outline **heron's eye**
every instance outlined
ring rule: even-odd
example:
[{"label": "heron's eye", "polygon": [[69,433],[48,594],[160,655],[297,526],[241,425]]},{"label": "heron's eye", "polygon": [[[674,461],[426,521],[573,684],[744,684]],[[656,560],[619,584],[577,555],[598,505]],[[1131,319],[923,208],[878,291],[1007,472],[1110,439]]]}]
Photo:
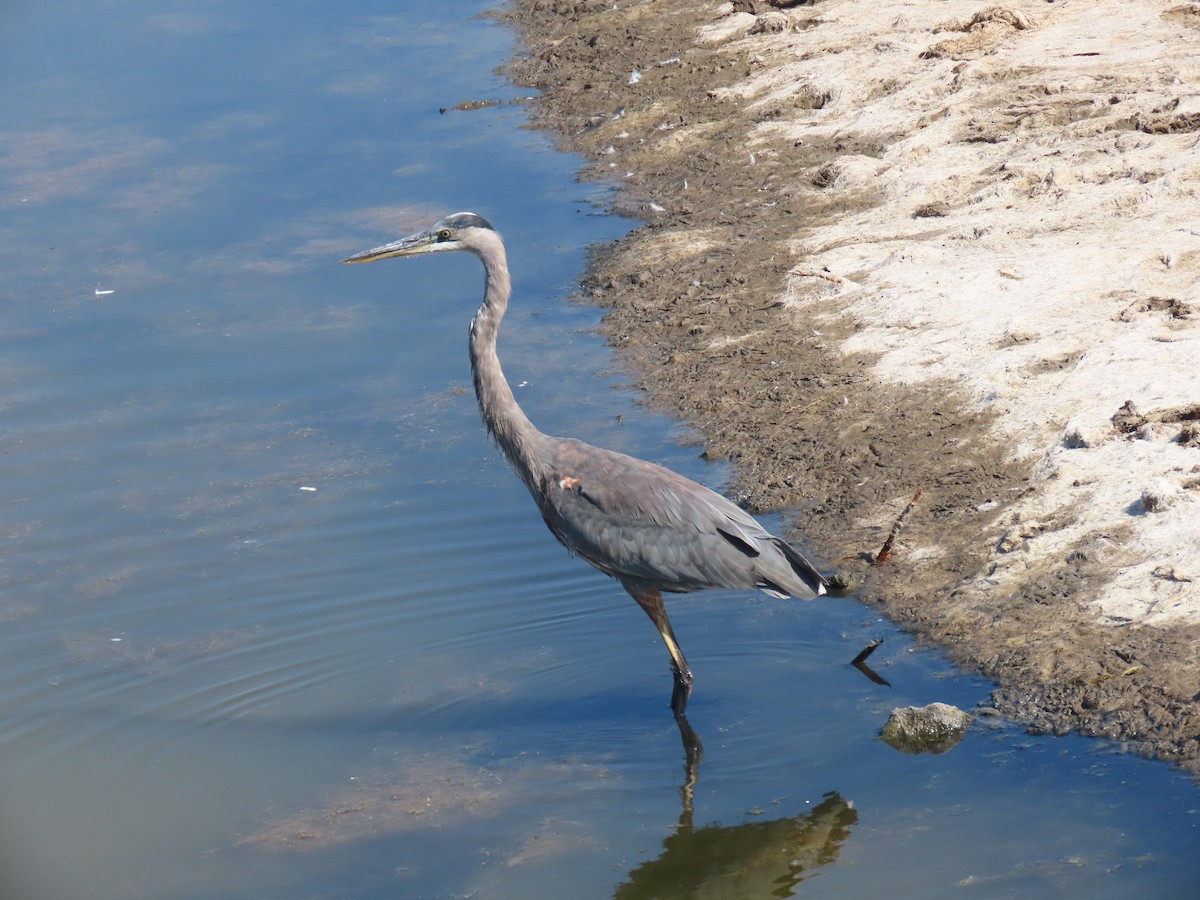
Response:
[{"label": "heron's eye", "polygon": [[438,241],[446,241],[451,239],[452,233],[449,229],[443,229],[437,232],[437,237]]}]

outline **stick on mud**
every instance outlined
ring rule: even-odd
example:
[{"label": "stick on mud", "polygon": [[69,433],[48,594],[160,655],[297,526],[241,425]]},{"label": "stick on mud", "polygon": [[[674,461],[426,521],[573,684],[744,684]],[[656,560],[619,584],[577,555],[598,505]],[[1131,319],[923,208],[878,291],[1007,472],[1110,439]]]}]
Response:
[{"label": "stick on mud", "polygon": [[898,516],[883,546],[874,560],[874,565],[879,565],[887,561],[890,557],[895,539],[903,526],[904,520],[920,499],[924,490],[924,486],[920,486],[911,500]]}]

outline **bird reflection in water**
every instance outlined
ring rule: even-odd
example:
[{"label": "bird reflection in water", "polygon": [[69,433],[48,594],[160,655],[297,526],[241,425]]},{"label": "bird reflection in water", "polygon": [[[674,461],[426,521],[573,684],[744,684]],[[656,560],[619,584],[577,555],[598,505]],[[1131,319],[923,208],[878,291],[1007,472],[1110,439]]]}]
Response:
[{"label": "bird reflection in water", "polygon": [[711,900],[793,896],[798,885],[822,867],[835,861],[858,818],[857,810],[836,792],[829,792],[817,806],[803,816],[725,826],[711,825],[695,828],[692,822],[692,813],[686,802],[678,829],[663,841],[663,849],[659,856],[636,867],[614,893],[616,900],[649,900],[653,898],[705,898]]}]

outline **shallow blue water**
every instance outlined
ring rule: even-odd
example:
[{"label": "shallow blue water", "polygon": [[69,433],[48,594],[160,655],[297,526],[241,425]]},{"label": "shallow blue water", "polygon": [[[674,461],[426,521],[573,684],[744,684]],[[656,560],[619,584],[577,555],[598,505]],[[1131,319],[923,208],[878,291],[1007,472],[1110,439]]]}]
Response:
[{"label": "shallow blue water", "polygon": [[[594,330],[598,311],[569,303],[589,245],[622,234],[631,224],[604,215],[606,187],[575,183],[579,160],[556,153],[516,104],[440,114],[461,101],[520,97],[495,70],[513,51],[513,37],[477,4],[48,2],[8,5],[0,15],[0,415],[0,535],[0,897],[680,897],[742,878],[732,896],[1188,896],[1200,870],[1195,785],[1166,767],[1118,755],[1102,742],[1026,737],[1013,727],[981,725],[944,757],[903,757],[875,738],[891,706],[940,700],[971,708],[991,691],[849,600],[789,604],[727,591],[674,600],[672,618],[699,678],[689,715],[705,746],[698,782],[685,792],[684,748],[666,707],[671,679],[654,629],[614,583],[567,557],[482,433],[471,392],[464,337],[480,291],[479,265],[465,256],[339,268],[336,260],[464,207],[486,214],[508,237],[516,292],[500,350],[519,399],[540,426],[652,458],[718,486],[723,476],[679,443],[687,429],[639,409]],[[878,667],[893,687],[874,685],[845,662],[879,636]]]}]

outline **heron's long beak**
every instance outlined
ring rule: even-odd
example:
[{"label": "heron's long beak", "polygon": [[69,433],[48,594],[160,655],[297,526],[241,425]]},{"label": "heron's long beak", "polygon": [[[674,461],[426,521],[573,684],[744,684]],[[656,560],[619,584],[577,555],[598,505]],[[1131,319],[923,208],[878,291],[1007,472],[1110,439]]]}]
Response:
[{"label": "heron's long beak", "polygon": [[395,257],[407,256],[430,251],[436,248],[436,234],[429,232],[421,232],[403,238],[394,242],[355,254],[343,260],[342,263],[360,263]]}]

